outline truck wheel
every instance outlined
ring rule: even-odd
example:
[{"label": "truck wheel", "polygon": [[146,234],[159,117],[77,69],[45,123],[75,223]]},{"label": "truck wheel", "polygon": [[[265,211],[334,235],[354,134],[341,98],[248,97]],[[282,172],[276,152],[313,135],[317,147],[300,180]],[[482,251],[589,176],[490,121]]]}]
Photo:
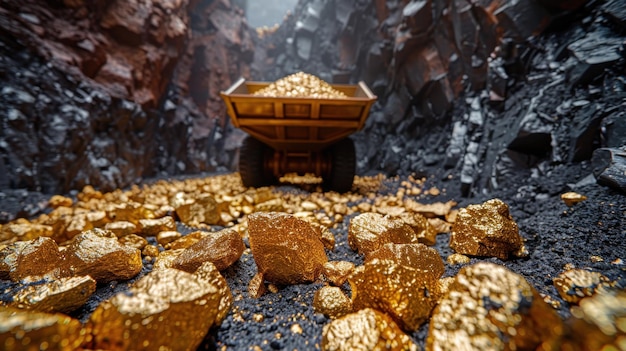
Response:
[{"label": "truck wheel", "polygon": [[265,165],[266,158],[270,150],[268,146],[256,139],[248,135],[243,141],[239,154],[239,171],[243,185],[246,187],[260,187],[272,184],[271,177],[266,174]]},{"label": "truck wheel", "polygon": [[336,191],[341,193],[350,191],[352,187],[355,173],[356,161],[355,149],[353,141],[346,137],[329,148],[329,156],[331,159],[331,169],[328,179],[324,179],[324,189]]}]

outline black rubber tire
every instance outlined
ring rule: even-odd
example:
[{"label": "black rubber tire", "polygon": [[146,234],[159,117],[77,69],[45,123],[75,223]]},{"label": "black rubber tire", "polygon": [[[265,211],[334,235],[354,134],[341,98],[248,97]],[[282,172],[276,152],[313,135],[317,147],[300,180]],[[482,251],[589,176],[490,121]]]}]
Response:
[{"label": "black rubber tire", "polygon": [[268,155],[270,148],[260,141],[248,135],[243,141],[239,153],[239,171],[243,185],[246,187],[261,187],[273,184],[270,177],[268,176],[265,167],[265,160]]},{"label": "black rubber tire", "polygon": [[324,179],[324,190],[342,193],[351,191],[355,174],[356,162],[356,156],[354,143],[351,139],[347,138],[338,142],[329,148],[328,155],[331,159],[331,170],[328,179]]}]

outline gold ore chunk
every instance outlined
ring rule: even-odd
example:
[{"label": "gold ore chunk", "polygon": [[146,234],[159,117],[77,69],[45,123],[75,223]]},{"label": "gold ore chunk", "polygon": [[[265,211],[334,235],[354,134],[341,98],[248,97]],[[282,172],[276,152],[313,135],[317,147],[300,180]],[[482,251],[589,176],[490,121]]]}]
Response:
[{"label": "gold ore chunk", "polygon": [[333,321],[323,327],[322,343],[321,348],[325,351],[348,351],[357,350],[361,351],[374,350],[382,350],[399,351],[403,350],[414,351],[418,350],[417,346],[411,340],[396,324],[390,317],[374,309],[367,308],[340,318]]},{"label": "gold ore chunk", "polygon": [[450,247],[458,253],[467,255],[495,257],[506,260],[510,254],[520,255],[525,250],[522,239],[519,234],[517,224],[511,216],[507,205],[499,199],[491,199],[480,205],[470,205],[466,208],[460,209],[452,229],[450,240]]},{"label": "gold ore chunk", "polygon": [[82,325],[79,321],[62,314],[50,314],[0,306],[0,343],[3,351],[42,350],[77,350],[82,345],[86,338]]},{"label": "gold ore chunk", "polygon": [[348,238],[349,246],[354,250],[366,255],[380,248],[386,243],[416,243],[420,240],[412,228],[401,220],[393,218],[376,213],[363,213],[351,219],[349,227]]},{"label": "gold ore chunk", "polygon": [[10,305],[15,307],[31,309],[43,312],[54,312],[69,313],[79,308],[86,303],[89,298],[96,290],[96,281],[89,276],[83,276],[79,277],[72,277],[60,278],[50,281],[45,281],[40,284],[30,285],[20,291],[13,297],[13,301]]},{"label": "gold ore chunk", "polygon": [[140,219],[138,222],[138,229],[140,233],[144,236],[157,236],[161,232],[172,231],[176,231],[176,224],[174,218],[170,216],[166,216],[158,219]]},{"label": "gold ore chunk", "polygon": [[610,280],[605,276],[600,273],[590,271],[583,269],[571,269],[559,274],[553,281],[556,288],[560,296],[567,302],[577,304],[584,298],[596,294],[599,290],[601,291],[610,286]]},{"label": "gold ore chunk", "polygon": [[227,268],[237,261],[242,256],[245,246],[241,237],[237,231],[230,229],[225,229],[214,233],[209,233],[197,242],[186,249],[173,261],[172,266],[174,268],[183,270],[192,273],[205,262],[212,262],[221,271]]},{"label": "gold ore chunk", "polygon": [[0,251],[0,279],[10,279],[15,282],[27,279],[32,281],[37,280],[46,275],[58,276],[62,275],[63,259],[56,242],[50,238],[46,237],[42,237],[28,241],[19,241],[11,244]]},{"label": "gold ore chunk", "polygon": [[542,344],[549,345],[559,338],[563,331],[563,324],[557,313],[546,303],[532,286],[521,276],[502,266],[491,263],[482,262],[461,269],[449,287],[449,291],[434,310],[430,323],[429,332],[425,350],[534,350]]},{"label": "gold ore chunk", "polygon": [[353,309],[357,310],[369,307],[382,311],[388,314],[405,330],[415,331],[421,324],[427,320],[438,299],[438,292],[437,283],[439,277],[432,272],[424,271],[400,264],[394,260],[388,259],[382,260],[375,258],[356,269],[349,281],[352,291]]},{"label": "gold ore chunk", "polygon": [[178,350],[195,350],[211,327],[215,324],[223,313],[220,309],[221,295],[227,293],[210,279],[171,268],[151,272],[139,280],[129,291],[118,294],[99,305],[90,318],[93,327],[94,343],[96,349],[117,350],[163,349]]},{"label": "gold ore chunk", "polygon": [[101,229],[93,229],[93,230],[82,233],[74,238],[66,250],[65,256],[71,272],[75,275],[89,275],[98,282],[107,282],[115,280],[127,280],[137,275],[142,270],[141,252],[137,249],[120,244],[115,236],[112,232]]},{"label": "gold ore chunk", "polygon": [[317,291],[314,296],[313,305],[314,311],[317,313],[321,313],[333,319],[337,318],[352,312],[352,301],[343,293],[339,287],[324,286]]},{"label": "gold ore chunk", "polygon": [[569,207],[571,207],[575,205],[580,202],[587,200],[587,197],[583,195],[573,192],[567,192],[563,194],[561,194],[561,200]]},{"label": "gold ore chunk", "polygon": [[266,280],[274,283],[288,285],[314,281],[320,274],[323,266],[328,260],[318,233],[308,222],[285,213],[267,212],[259,212],[248,215],[248,226],[250,246],[259,272],[264,274]]}]

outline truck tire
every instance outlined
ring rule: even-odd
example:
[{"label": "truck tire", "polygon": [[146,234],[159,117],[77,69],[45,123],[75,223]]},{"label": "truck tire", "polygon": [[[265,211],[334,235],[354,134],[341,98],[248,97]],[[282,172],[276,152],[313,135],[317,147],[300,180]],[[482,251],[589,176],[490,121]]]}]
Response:
[{"label": "truck tire", "polygon": [[243,185],[246,187],[261,187],[269,185],[272,183],[272,177],[268,176],[265,167],[265,161],[271,148],[260,141],[248,135],[243,141],[239,153],[239,171]]},{"label": "truck tire", "polygon": [[338,142],[329,148],[329,156],[331,159],[331,169],[328,179],[324,179],[324,190],[330,190],[342,193],[351,191],[355,174],[356,158],[354,143],[351,139],[347,138]]}]

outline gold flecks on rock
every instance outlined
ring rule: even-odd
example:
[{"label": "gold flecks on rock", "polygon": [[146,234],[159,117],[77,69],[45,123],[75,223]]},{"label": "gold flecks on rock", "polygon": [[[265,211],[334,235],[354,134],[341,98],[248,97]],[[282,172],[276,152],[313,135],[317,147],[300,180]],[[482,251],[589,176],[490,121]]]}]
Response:
[{"label": "gold flecks on rock", "polygon": [[601,350],[605,351],[614,350],[626,350],[626,290],[610,290],[581,300],[579,305],[571,308],[572,317],[568,321],[571,327],[565,338],[561,346],[561,350],[583,351],[594,350]]},{"label": "gold flecks on rock", "polygon": [[431,274],[432,279],[438,279],[444,273],[445,269],[444,263],[437,250],[420,243],[410,244],[401,244],[387,243],[377,250],[367,256],[365,262],[369,262],[375,259],[383,260],[387,259],[392,260],[399,264],[409,268],[420,270],[420,272]]},{"label": "gold flecks on rock", "polygon": [[427,218],[418,213],[408,213],[406,212],[401,214],[397,217],[410,226],[415,232],[417,236],[419,242],[430,246],[435,245],[436,241],[436,237],[438,233],[436,229],[432,226]]},{"label": "gold flecks on rock", "polygon": [[446,260],[450,265],[457,265],[466,264],[470,263],[470,258],[467,256],[461,254],[455,253],[450,255],[449,255]]},{"label": "gold flecks on rock", "polygon": [[587,197],[583,195],[579,194],[575,192],[568,192],[561,194],[561,200],[569,207],[571,207],[575,205],[580,202],[587,200]]},{"label": "gold flecks on rock", "polygon": [[28,350],[78,350],[86,339],[86,334],[83,329],[82,324],[77,320],[62,314],[52,314],[25,310],[0,306],[0,343],[3,351],[19,351],[26,350],[28,345]]},{"label": "gold flecks on rock", "polygon": [[342,286],[355,269],[355,264],[351,262],[345,261],[328,261],[323,266],[323,274],[333,285],[338,286]]},{"label": "gold flecks on rock", "polygon": [[521,276],[502,266],[490,263],[482,262],[461,269],[450,286],[447,295],[443,297],[434,311],[430,322],[429,333],[426,343],[426,350],[534,350],[541,345],[547,351],[563,333],[563,324],[557,313],[548,305],[543,300],[534,288]]},{"label": "gold flecks on rock", "polygon": [[176,224],[174,218],[170,216],[160,218],[156,219],[140,219],[138,222],[138,231],[144,236],[157,236],[160,232],[169,231],[176,231]]},{"label": "gold flecks on rock", "polygon": [[248,295],[252,298],[259,298],[266,293],[266,287],[264,281],[264,275],[261,273],[256,273],[250,281],[248,285]]},{"label": "gold flecks on rock", "polygon": [[349,227],[348,238],[349,246],[354,250],[366,255],[380,248],[386,243],[417,243],[419,240],[414,230],[408,225],[401,220],[393,218],[376,213],[363,213],[351,219]]},{"label": "gold flecks on rock", "polygon": [[50,281],[38,282],[32,285],[26,287],[13,296],[13,300],[9,305],[21,308],[31,309],[43,312],[54,312],[69,313],[79,308],[86,303],[88,299],[96,290],[96,281],[89,276],[80,276],[78,277],[72,277],[60,278]]},{"label": "gold flecks on rock", "polygon": [[610,286],[610,280],[605,276],[600,273],[582,269],[570,269],[559,274],[553,281],[556,288],[560,296],[567,302],[576,304],[580,302],[581,299],[591,296],[605,289]]},{"label": "gold flecks on rock", "polygon": [[182,204],[178,204],[172,205],[175,209],[177,215],[182,222],[193,227],[197,227],[201,224],[207,224],[209,225],[216,224],[221,220],[217,208],[217,204],[214,198],[208,194],[202,194],[195,198],[185,200]]},{"label": "gold flecks on rock", "polygon": [[118,221],[114,222],[110,222],[105,225],[105,229],[112,232],[119,238],[123,237],[127,235],[137,233],[137,226],[131,222],[125,221]]},{"label": "gold flecks on rock", "polygon": [[452,229],[450,240],[450,247],[458,253],[467,255],[496,257],[502,259],[506,259],[511,255],[524,255],[525,250],[522,239],[519,234],[517,224],[511,216],[507,205],[499,199],[491,199],[480,205],[470,205],[466,208],[460,209]]},{"label": "gold flecks on rock", "polygon": [[94,348],[112,350],[164,349],[177,350],[195,350],[211,327],[216,324],[223,313],[220,309],[220,303],[225,290],[213,282],[213,276],[206,280],[203,272],[201,276],[170,268],[151,272],[139,280],[126,292],[118,294],[99,305],[90,318],[94,337]]},{"label": "gold flecks on rock", "polygon": [[313,303],[313,308],[316,313],[320,313],[330,317],[330,318],[335,319],[352,312],[352,301],[343,293],[339,287],[324,286],[315,293]]},{"label": "gold flecks on rock", "polygon": [[212,262],[220,271],[226,269],[239,259],[245,250],[245,246],[239,233],[231,229],[226,229],[213,233],[209,233],[203,238],[183,251],[173,262],[172,267],[192,273],[205,262]]},{"label": "gold flecks on rock", "polygon": [[10,279],[14,282],[25,280],[35,281],[40,279],[44,276],[48,276],[57,277],[63,275],[63,258],[55,241],[48,237],[42,237],[28,241],[18,241],[9,245],[0,251],[0,279]]},{"label": "gold flecks on rock", "polygon": [[323,331],[321,349],[325,351],[372,350],[382,350],[399,351],[403,350],[418,351],[417,347],[412,341],[396,324],[390,317],[380,312],[370,308],[367,308],[332,321],[323,327]]},{"label": "gold flecks on rock", "polygon": [[112,232],[101,229],[95,229],[83,233],[75,237],[68,247],[65,253],[66,260],[73,275],[89,275],[99,282],[106,282],[114,280],[127,280],[137,275],[142,270],[141,252],[137,249],[120,244],[115,236]]},{"label": "gold flecks on rock", "polygon": [[311,98],[338,99],[347,97],[344,93],[335,89],[327,83],[316,76],[302,72],[298,72],[284,77],[253,93],[254,96],[273,97],[290,97]]},{"label": "gold flecks on rock", "polygon": [[385,312],[389,315],[405,330],[416,330],[421,324],[427,320],[438,299],[437,281],[439,277],[431,272],[424,271],[400,264],[394,260],[388,259],[383,260],[374,259],[357,268],[349,280],[352,291],[353,309],[357,310],[369,307]]},{"label": "gold flecks on rock", "polygon": [[259,212],[248,215],[248,226],[250,246],[259,272],[264,274],[266,280],[274,283],[287,285],[314,281],[321,272],[323,264],[328,261],[323,245],[318,234],[310,223],[285,213],[265,212]]},{"label": "gold flecks on rock", "polygon": [[147,239],[141,236],[134,234],[130,234],[119,238],[118,242],[126,246],[140,250],[144,249],[148,243]]}]

